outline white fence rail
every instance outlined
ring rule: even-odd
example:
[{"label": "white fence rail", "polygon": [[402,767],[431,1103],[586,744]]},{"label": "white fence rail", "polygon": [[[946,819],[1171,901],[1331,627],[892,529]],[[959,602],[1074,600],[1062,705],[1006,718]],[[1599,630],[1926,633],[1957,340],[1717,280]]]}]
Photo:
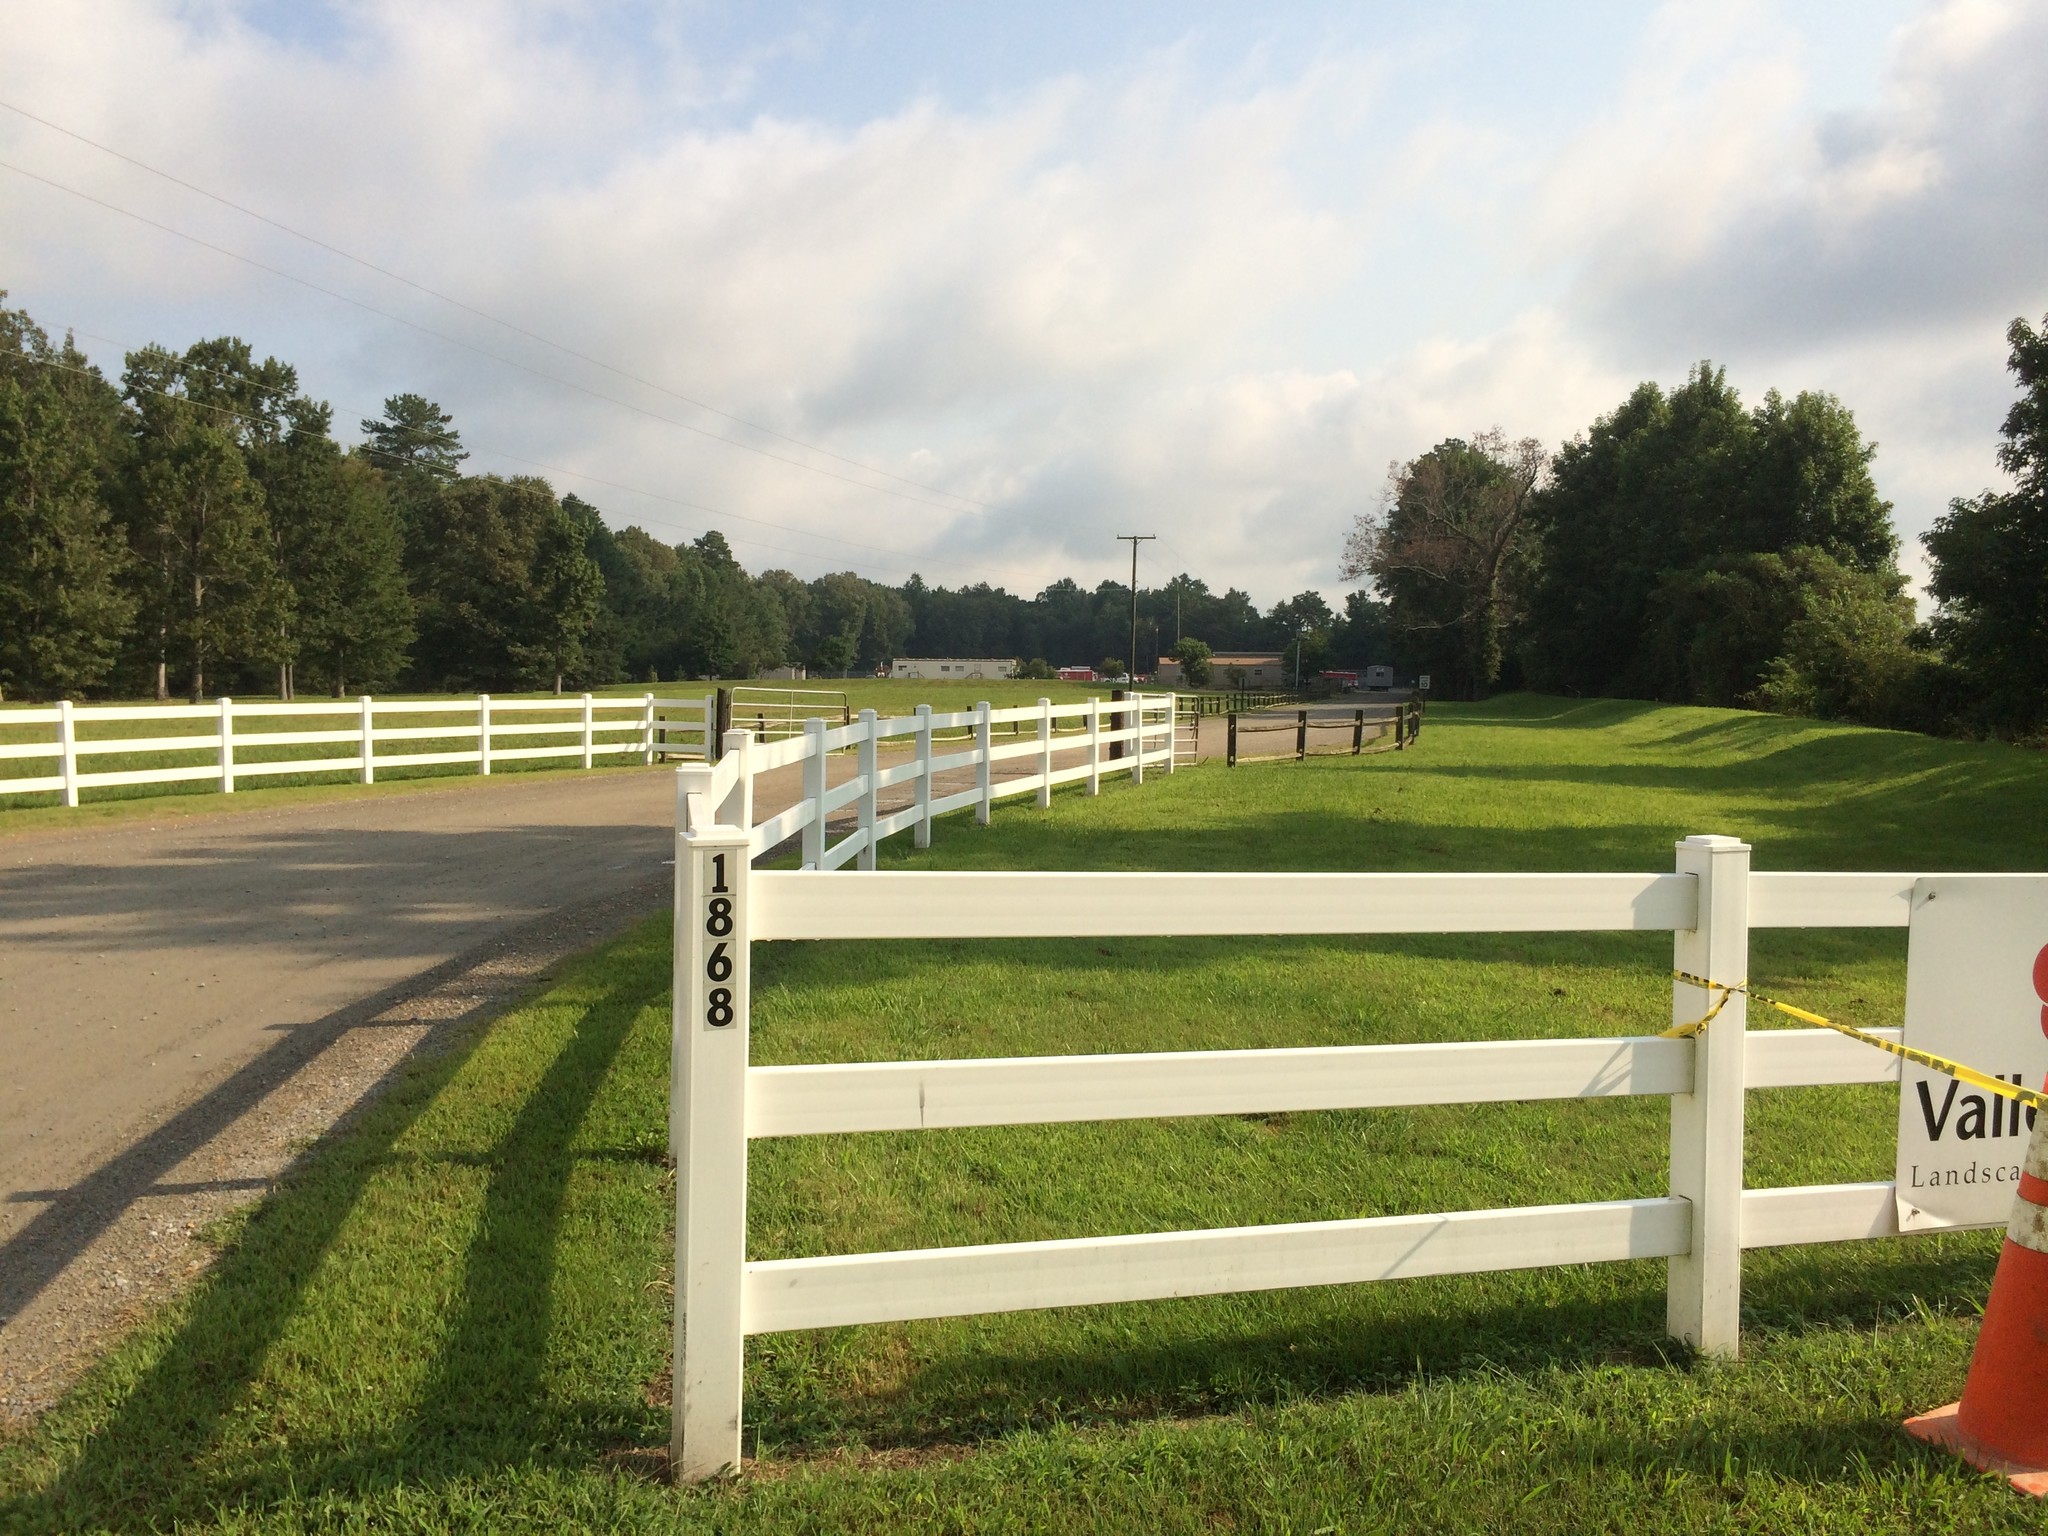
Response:
[{"label": "white fence rail", "polygon": [[[1058,785],[1084,782],[1092,795],[1105,777],[1122,771],[1141,784],[1147,769],[1174,772],[1174,698],[1170,693],[1057,705],[1044,698],[1031,705],[997,708],[985,701],[970,710],[938,714],[922,704],[914,715],[884,719],[871,709],[837,727],[818,717],[802,721],[802,733],[764,742],[749,728],[727,731],[710,786],[718,820],[748,829],[750,858],[798,837],[805,870],[873,869],[880,842],[909,830],[917,847],[928,847],[934,818],[971,807],[982,825],[998,800],[1030,793],[1043,808]],[[754,785],[758,776],[795,766],[801,774],[797,803],[756,823]],[[834,839],[830,819],[852,807],[855,826]],[[884,812],[884,793],[908,785],[908,801]],[[998,763],[1028,761],[1029,772],[1000,776]],[[834,782],[834,763],[852,769]],[[1011,727],[1016,734],[999,739],[998,727]]]},{"label": "white fence rail", "polygon": [[[368,785],[381,769],[471,769],[487,776],[497,762],[559,760],[589,768],[602,761],[654,762],[657,756],[704,756],[712,736],[710,699],[615,698],[586,694],[544,699],[493,699],[489,694],[445,699],[239,702],[227,697],[196,705],[79,705],[67,700],[50,706],[0,709],[0,797],[56,792],[74,808],[85,790],[210,780],[220,792],[233,792],[241,781],[280,775],[351,773]],[[143,736],[118,733],[137,724],[173,727],[167,732]],[[117,756],[135,765],[95,770],[94,760]],[[305,747],[343,749],[307,755]],[[334,722],[305,730],[303,722]]]},{"label": "white fence rail", "polygon": [[[1703,1035],[757,1067],[749,1065],[749,945],[757,940],[1155,935],[1670,930],[1676,967],[1693,974],[1746,978],[1750,928],[1907,926],[1913,877],[1901,874],[1752,874],[1747,844],[1703,836],[1678,844],[1676,871],[1662,874],[1124,874],[889,872],[846,881],[748,867],[761,829],[749,829],[731,760],[679,774],[671,1139],[678,1166],[672,1466],[685,1481],[714,1476],[739,1458],[742,1340],[750,1334],[891,1320],[1641,1258],[1668,1260],[1667,1330],[1708,1354],[1736,1353],[1743,1249],[1896,1234],[1890,1182],[1744,1189],[1743,1130],[1747,1089],[1897,1080],[1898,1061],[1823,1029],[1746,1033],[1744,997],[1732,997]],[[746,1143],[760,1137],[1086,1120],[1647,1095],[1671,1100],[1669,1193],[1655,1198],[769,1261],[746,1259]],[[1674,1021],[1700,1018],[1708,999],[1681,983],[1671,994]]]}]

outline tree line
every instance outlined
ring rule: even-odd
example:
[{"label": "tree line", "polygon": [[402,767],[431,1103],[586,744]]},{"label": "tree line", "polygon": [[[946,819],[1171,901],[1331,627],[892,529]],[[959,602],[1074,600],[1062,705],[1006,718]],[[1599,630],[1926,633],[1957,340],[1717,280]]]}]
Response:
[{"label": "tree line", "polygon": [[1555,452],[1493,432],[1446,440],[1393,470],[1379,507],[1357,518],[1344,549],[1344,575],[1374,585],[1398,655],[1464,698],[1503,688],[1747,707],[1930,731],[2029,736],[2048,726],[2048,323],[2038,333],[2021,318],[2006,333],[2020,397],[2004,419],[1998,456],[2016,488],[1956,499],[1924,539],[1935,613],[1918,623],[1897,562],[1899,542],[1869,469],[1875,450],[1837,397],[1811,390],[1745,407],[1722,370],[1703,362],[1674,390],[1647,383]]},{"label": "tree line", "polygon": [[[1057,580],[1030,597],[990,585],[885,584],[843,571],[804,581],[785,570],[747,571],[718,532],[671,545],[531,476],[473,475],[451,416],[418,394],[393,395],[350,449],[334,440],[331,408],[301,392],[296,370],[232,337],[130,352],[118,382],[0,301],[0,689],[7,697],[541,689],[750,676],[791,663],[826,677],[868,672],[896,655],[1019,657],[1039,676],[1064,663],[1125,670],[1132,596],[1123,583]],[[1557,451],[1492,432],[1446,441],[1392,470],[1379,507],[1357,519],[1343,554],[1350,591],[1340,612],[1311,590],[1261,611],[1245,592],[1183,574],[1138,592],[1139,669],[1160,655],[1278,649],[1304,672],[1385,663],[1463,698],[1506,688],[1754,707],[1919,729],[2025,736],[2048,730],[2048,334],[2016,319],[2007,333],[2020,394],[2004,421],[1998,455],[2015,488],[1955,500],[1925,539],[1935,613],[1915,623],[1890,514],[1869,473],[1874,450],[1839,399],[1811,391],[1745,406],[1720,369],[1702,363],[1674,390],[1647,383]]]},{"label": "tree line", "polygon": [[[0,691],[13,698],[323,692],[514,690],[754,676],[762,669],[797,663],[827,677],[867,671],[899,654],[1019,657],[1041,674],[1062,663],[1123,670],[1130,631],[1130,589],[1108,580],[1090,589],[1063,578],[1029,598],[994,586],[884,585],[844,571],[805,581],[785,570],[746,571],[717,531],[673,546],[633,525],[613,530],[597,508],[532,476],[472,475],[451,415],[417,393],[392,396],[352,449],[334,440],[331,407],[302,394],[296,370],[232,337],[129,353],[118,382],[106,379],[67,338],[56,344],[26,313],[0,305]],[[1387,642],[1383,606],[1357,593],[1342,616],[1309,591],[1261,613],[1246,593],[1183,575],[1138,594],[1140,666],[1185,637],[1225,649],[1300,646],[1304,668],[1380,659]]]}]

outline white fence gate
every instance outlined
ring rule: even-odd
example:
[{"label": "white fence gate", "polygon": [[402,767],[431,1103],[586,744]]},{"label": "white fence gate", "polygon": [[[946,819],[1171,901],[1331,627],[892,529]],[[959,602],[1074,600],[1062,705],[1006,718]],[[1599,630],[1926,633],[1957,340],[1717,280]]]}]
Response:
[{"label": "white fence gate", "polygon": [[[1890,1182],[1744,1189],[1742,1125],[1748,1088],[1896,1081],[1898,1061],[1827,1030],[1745,1031],[1745,998],[1736,994],[1698,1038],[1635,1037],[768,1067],[749,1065],[750,944],[759,940],[1670,930],[1678,970],[1745,980],[1751,928],[1907,926],[1912,875],[1750,873],[1750,847],[1729,837],[1695,837],[1678,844],[1676,871],[1662,874],[1256,874],[891,872],[838,881],[803,872],[751,872],[743,784],[721,768],[679,771],[671,1141],[678,1168],[672,1466],[684,1481],[714,1476],[740,1458],[743,1340],[747,1335],[882,1321],[1628,1259],[1668,1259],[1667,1330],[1708,1354],[1736,1353],[1743,1249],[1886,1236],[1898,1230]],[[1669,1194],[1655,1198],[754,1262],[746,1258],[746,1163],[749,1138],[848,1132],[1627,1095],[1671,1099]],[[1701,1017],[1707,997],[1685,984],[1673,987],[1674,1022]]]}]

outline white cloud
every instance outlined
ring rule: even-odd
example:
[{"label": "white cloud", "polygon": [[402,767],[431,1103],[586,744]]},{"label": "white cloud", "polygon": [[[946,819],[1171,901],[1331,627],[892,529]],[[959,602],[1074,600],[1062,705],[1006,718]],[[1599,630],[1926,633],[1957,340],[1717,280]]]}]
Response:
[{"label": "white cloud", "polygon": [[[1901,39],[1875,105],[1825,120],[1805,108],[1805,39],[1774,6],[1670,5],[1645,31],[1627,79],[1550,83],[1574,98],[1561,128],[1522,132],[1514,110],[1379,111],[1399,71],[1459,66],[1412,50],[1327,52],[1289,78],[1216,81],[1179,50],[1104,63],[969,109],[932,94],[850,127],[775,112],[735,121],[761,57],[700,57],[674,22],[630,47],[581,6],[360,4],[318,47],[263,35],[226,4],[117,3],[20,7],[0,62],[0,94],[647,378],[949,493],[943,511],[724,447],[319,297],[0,173],[0,283],[48,323],[102,326],[126,343],[234,331],[292,361],[347,422],[394,390],[422,389],[455,411],[483,466],[518,469],[505,452],[848,542],[725,522],[748,562],[1035,585],[1066,572],[1090,581],[1120,568],[1111,534],[1144,522],[1171,541],[1162,558],[1271,601],[1311,584],[1331,590],[1343,527],[1377,495],[1388,460],[1487,425],[1560,440],[1618,402],[1631,384],[1711,354],[1745,387],[1833,387],[1884,442],[1879,477],[1914,532],[1947,497],[1983,481],[2002,394],[2003,320],[2042,308],[2048,155],[2047,10],[1975,0],[1932,8]],[[407,292],[0,112],[0,156],[592,389],[855,479],[858,471],[704,414]],[[558,484],[673,537],[700,531],[705,515],[561,474]],[[798,25],[772,49],[814,46]]]}]

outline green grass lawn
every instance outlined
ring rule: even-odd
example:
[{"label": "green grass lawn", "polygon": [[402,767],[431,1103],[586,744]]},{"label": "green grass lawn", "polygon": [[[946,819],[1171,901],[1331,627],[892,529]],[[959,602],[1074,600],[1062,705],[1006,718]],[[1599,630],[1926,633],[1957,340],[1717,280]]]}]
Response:
[{"label": "green grass lawn", "polygon": [[[424,1063],[221,1240],[219,1266],[32,1431],[0,1449],[0,1529],[844,1531],[2038,1531],[2038,1507],[1900,1433],[1899,1418],[1957,1395],[1997,1244],[1984,1233],[1783,1250],[1748,1257],[1742,1363],[1697,1364],[1662,1340],[1663,1265],[1636,1263],[843,1329],[758,1338],[748,1347],[747,1469],[728,1486],[677,1492],[658,1480],[667,1433],[667,926],[656,922],[566,968],[548,992],[460,1049]],[[982,831],[954,817],[924,855],[885,843],[884,864],[921,867],[1665,870],[1688,832],[1747,835],[1760,868],[2048,869],[2048,767],[2037,754],[1727,712],[1513,699],[1434,711],[1418,751],[1183,772],[1036,809],[1012,802]],[[1668,1018],[1668,936],[1553,935],[763,946],[756,957],[755,1059],[765,1062],[1639,1033]],[[1646,1099],[944,1131],[756,1143],[750,1168],[751,1254],[766,1257],[1648,1195],[1664,1189],[1666,1106]],[[1761,1091],[1750,1098],[1751,1185],[1888,1176],[1894,1090],[1868,1087]],[[1763,932],[1752,975],[1777,993],[1865,1023],[1895,1023],[1902,1012],[1904,933]]]}]

